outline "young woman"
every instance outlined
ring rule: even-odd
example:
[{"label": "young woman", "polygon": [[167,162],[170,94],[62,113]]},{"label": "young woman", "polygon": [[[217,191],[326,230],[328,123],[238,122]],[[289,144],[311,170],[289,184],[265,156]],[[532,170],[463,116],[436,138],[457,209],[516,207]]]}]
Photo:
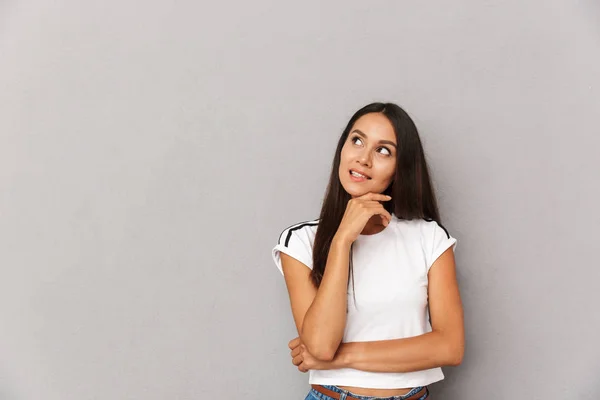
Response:
[{"label": "young woman", "polygon": [[304,400],[357,399],[429,399],[428,385],[443,379],[442,366],[455,366],[462,362],[464,347],[463,311],[456,278],[454,252],[457,242],[442,225],[423,149],[415,124],[403,109],[393,103],[372,103],[357,111],[348,123],[339,140],[334,157],[332,170],[319,218],[294,224],[284,230],[272,252],[275,263],[285,278],[293,316],[299,336],[289,342],[293,364],[302,372],[309,372],[310,391]]}]

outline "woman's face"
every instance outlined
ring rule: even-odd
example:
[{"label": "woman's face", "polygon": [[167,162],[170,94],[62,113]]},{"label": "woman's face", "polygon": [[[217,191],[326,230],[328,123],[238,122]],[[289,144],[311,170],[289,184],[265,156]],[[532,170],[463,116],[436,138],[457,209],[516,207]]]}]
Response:
[{"label": "woman's face", "polygon": [[[342,148],[341,153],[339,171],[339,178],[344,189],[354,198],[362,195],[368,192],[381,193],[387,188],[395,176],[397,143],[393,127],[385,115],[378,113],[368,113],[359,118],[352,127],[347,139]],[[367,176],[365,177],[351,175],[351,170]]]}]

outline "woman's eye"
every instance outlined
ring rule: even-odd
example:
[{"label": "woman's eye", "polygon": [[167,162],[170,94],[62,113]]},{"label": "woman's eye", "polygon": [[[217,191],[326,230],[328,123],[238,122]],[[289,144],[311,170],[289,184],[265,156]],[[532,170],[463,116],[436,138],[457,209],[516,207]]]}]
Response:
[{"label": "woman's eye", "polygon": [[385,147],[380,148],[384,150],[388,153],[385,155],[389,155],[387,156],[391,155],[391,152]]},{"label": "woman's eye", "polygon": [[[356,142],[356,140],[362,141],[359,136],[355,136],[351,138],[351,141],[354,145]],[[388,153],[384,155],[391,156],[391,153],[389,149],[385,147],[381,147],[380,149],[384,150]]]}]

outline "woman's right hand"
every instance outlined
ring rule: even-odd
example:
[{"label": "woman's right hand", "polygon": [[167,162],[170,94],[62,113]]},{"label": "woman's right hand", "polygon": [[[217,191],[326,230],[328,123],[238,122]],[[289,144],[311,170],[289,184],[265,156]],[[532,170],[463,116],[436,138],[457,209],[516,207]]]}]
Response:
[{"label": "woman's right hand", "polygon": [[379,201],[388,201],[392,198],[390,196],[378,193],[369,192],[361,196],[349,200],[347,204],[346,209],[341,222],[338,228],[336,235],[351,243],[355,241],[363,230],[367,223],[373,215],[380,215],[383,223],[386,227],[391,220],[391,215],[383,206]]}]

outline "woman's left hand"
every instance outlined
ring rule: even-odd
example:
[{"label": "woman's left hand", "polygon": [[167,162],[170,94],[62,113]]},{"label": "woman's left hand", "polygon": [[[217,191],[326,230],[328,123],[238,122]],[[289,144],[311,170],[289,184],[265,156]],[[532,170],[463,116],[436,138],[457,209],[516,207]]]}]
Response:
[{"label": "woman's left hand", "polygon": [[335,369],[333,361],[323,361],[316,358],[309,352],[299,336],[287,343],[291,351],[292,363],[298,367],[298,370],[304,373],[311,369],[315,370],[326,369]]}]

